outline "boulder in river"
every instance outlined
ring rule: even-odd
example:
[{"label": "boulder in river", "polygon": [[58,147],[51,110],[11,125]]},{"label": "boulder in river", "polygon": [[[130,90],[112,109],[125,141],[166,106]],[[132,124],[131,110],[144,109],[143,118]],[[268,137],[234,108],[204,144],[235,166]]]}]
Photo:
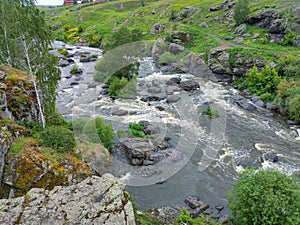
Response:
[{"label": "boulder in river", "polygon": [[179,95],[171,95],[167,97],[167,102],[169,103],[173,103],[177,102],[181,99]]},{"label": "boulder in river", "polygon": [[181,81],[179,85],[180,87],[181,88],[185,90],[186,91],[196,90],[196,89],[200,88],[199,82],[198,82],[194,80],[187,80],[185,81]]},{"label": "boulder in river", "polygon": [[124,116],[128,114],[128,112],[129,111],[120,109],[116,109],[112,111],[112,115],[119,116]]},{"label": "boulder in river", "polygon": [[151,141],[145,138],[123,138],[125,139],[120,139],[120,141],[123,146],[127,152],[128,157],[133,165],[142,165],[144,160],[148,159],[151,153],[155,151],[155,147]]},{"label": "boulder in river", "polygon": [[60,60],[58,64],[59,67],[65,67],[70,65],[70,62],[66,60]]}]

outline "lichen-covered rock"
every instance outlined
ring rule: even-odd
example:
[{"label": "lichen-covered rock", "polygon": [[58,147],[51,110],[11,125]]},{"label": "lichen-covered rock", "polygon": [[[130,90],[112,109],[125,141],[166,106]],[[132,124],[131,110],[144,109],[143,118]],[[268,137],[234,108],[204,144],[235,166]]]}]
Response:
[{"label": "lichen-covered rock", "polygon": [[[2,178],[4,169],[5,161],[5,157],[8,151],[13,140],[13,138],[18,138],[23,136],[25,131],[25,128],[16,124],[15,121],[12,120],[8,118],[1,118],[0,116],[0,183],[2,183]],[[2,195],[2,189],[0,185],[0,198]]]},{"label": "lichen-covered rock", "polygon": [[265,64],[264,60],[259,58],[254,58],[249,55],[250,54],[240,53],[229,53],[225,50],[227,49],[222,49],[216,48],[218,49],[213,49],[209,52],[208,59],[208,65],[209,67],[212,71],[213,72],[217,74],[227,74],[231,75],[240,76],[245,75],[247,71],[253,67],[255,65],[259,68],[263,68]]},{"label": "lichen-covered rock", "polygon": [[38,112],[39,112],[37,103],[36,94],[33,84],[31,76],[25,72],[4,66],[0,66],[0,81],[1,85],[0,92],[0,103],[2,112],[2,116],[12,117],[19,121],[23,120],[30,121],[38,119]]},{"label": "lichen-covered rock", "polygon": [[5,171],[3,181],[3,183],[10,187],[10,196],[19,196],[24,194],[33,187],[51,189],[58,185],[63,186],[70,185],[81,181],[92,174],[92,173],[87,164],[84,163],[72,155],[67,153],[63,154],[56,153],[54,150],[47,148],[37,147],[37,142],[30,139],[28,142],[26,147],[16,156],[9,159],[7,164],[10,169]]},{"label": "lichen-covered rock", "polygon": [[153,35],[159,34],[163,32],[164,32],[165,28],[165,24],[163,23],[155,23],[152,27],[150,31],[150,34]]},{"label": "lichen-covered rock", "polygon": [[230,54],[225,51],[227,50],[217,48],[216,49],[212,49],[209,53],[208,58],[208,65],[211,70],[215,73],[223,74],[225,73],[229,74],[231,73],[230,66]]},{"label": "lichen-covered rock", "polygon": [[109,174],[105,174],[101,177],[94,176],[86,179],[80,183],[67,187],[55,187],[51,192],[44,189],[32,188],[25,196],[13,199],[6,199],[0,200],[0,224],[20,224],[43,225],[66,224],[84,224],[89,225],[93,224],[112,225],[135,225],[132,203],[128,199],[128,195],[125,191],[125,185],[121,183],[118,179]]}]

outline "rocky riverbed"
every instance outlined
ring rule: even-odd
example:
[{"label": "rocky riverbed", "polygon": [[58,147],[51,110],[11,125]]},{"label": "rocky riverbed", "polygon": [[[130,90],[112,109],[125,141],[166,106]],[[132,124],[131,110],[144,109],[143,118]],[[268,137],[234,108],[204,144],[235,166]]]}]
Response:
[{"label": "rocky riverbed", "polygon": [[[262,105],[254,96],[247,97],[233,89],[210,81],[205,78],[208,74],[197,74],[161,72],[153,66],[151,59],[143,60],[137,82],[137,93],[125,99],[112,98],[107,95],[107,86],[93,80],[95,62],[80,62],[80,57],[74,55],[69,61],[76,63],[82,71],[81,75],[71,76],[69,72],[72,64],[62,67],[63,78],[58,89],[58,96],[57,107],[64,117],[69,120],[80,118],[91,118],[99,116],[112,123],[115,131],[128,129],[128,123],[144,122],[152,139],[123,139],[115,140],[118,145],[113,149],[111,163],[104,169],[118,176],[128,185],[128,189],[134,196],[139,208],[144,209],[157,208],[168,205],[184,205],[184,199],[189,196],[196,196],[210,205],[210,210],[214,210],[217,205],[226,205],[226,193],[237,176],[239,171],[252,166],[279,169],[289,174],[294,173],[299,175],[299,128],[296,124],[290,127],[273,113],[271,106]],[[72,53],[80,51],[101,56],[101,51],[97,49],[60,45]],[[217,110],[220,116],[212,120],[202,112],[209,106]]]}]

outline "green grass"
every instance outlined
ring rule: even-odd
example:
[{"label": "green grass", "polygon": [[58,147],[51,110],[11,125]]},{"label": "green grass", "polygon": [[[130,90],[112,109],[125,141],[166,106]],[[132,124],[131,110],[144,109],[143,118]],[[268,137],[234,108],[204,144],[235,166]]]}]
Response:
[{"label": "green grass", "polygon": [[[86,40],[94,46],[98,46],[100,42],[105,46],[108,45],[113,34],[113,30],[125,26],[129,29],[140,29],[143,33],[142,40],[153,40],[162,37],[166,37],[173,31],[184,31],[188,32],[193,36],[193,40],[187,45],[188,49],[194,52],[207,54],[209,50],[224,44],[230,47],[237,47],[234,42],[225,40],[225,36],[239,37],[228,30],[228,25],[235,22],[232,20],[227,20],[223,11],[210,12],[209,7],[223,3],[223,0],[179,0],[175,1],[169,0],[149,0],[145,1],[146,6],[142,7],[140,1],[132,0],[118,0],[101,4],[93,5],[77,10],[76,6],[70,7],[62,7],[48,10],[44,10],[50,25],[56,24],[60,28],[54,33],[59,40],[75,42],[80,38]],[[279,55],[284,55],[288,53],[296,55],[300,55],[299,48],[293,47],[287,47],[274,43],[269,43],[265,36],[267,31],[263,29],[247,26],[247,33],[253,34],[258,33],[262,39],[253,42],[251,37],[244,39],[240,46],[245,49],[250,49],[253,55],[263,55],[267,61],[271,61]],[[293,1],[279,0],[250,1],[250,14],[254,14],[264,9],[266,5],[270,8],[284,8],[284,16],[289,17],[292,22],[291,11]],[[187,6],[191,6],[202,9],[200,13],[196,14],[194,18],[190,20],[185,20],[178,22],[170,22],[169,20],[172,14],[177,14]],[[158,22],[164,23],[166,27],[163,33],[154,36],[150,35],[150,30],[153,24]],[[68,31],[62,32],[67,28],[74,28],[79,26],[83,28],[82,33]],[[199,25],[205,22],[209,27],[203,28]],[[225,21],[224,24],[217,21],[217,19]],[[155,14],[151,13],[155,10]]]}]

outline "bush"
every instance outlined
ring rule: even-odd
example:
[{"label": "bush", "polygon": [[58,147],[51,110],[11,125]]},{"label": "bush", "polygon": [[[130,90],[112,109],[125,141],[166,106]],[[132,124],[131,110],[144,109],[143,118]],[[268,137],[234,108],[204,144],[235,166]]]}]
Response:
[{"label": "bush", "polygon": [[133,135],[135,137],[141,137],[141,138],[145,137],[145,134],[143,133],[144,127],[142,124],[134,123],[130,123],[129,126],[129,133]]},{"label": "bush", "polygon": [[293,32],[290,32],[286,34],[285,33],[284,39],[281,44],[285,46],[292,46],[296,38],[297,34],[295,31],[291,31]]},{"label": "bush", "polygon": [[210,118],[216,118],[220,116],[219,112],[218,111],[218,110],[213,109],[209,106],[208,105],[207,109],[206,109],[202,112],[205,114]]},{"label": "bush", "polygon": [[[265,66],[260,73],[258,70],[256,66],[255,66],[249,70],[246,75],[246,78],[241,78],[241,83],[238,85],[242,88],[248,89],[251,93],[252,94],[256,94],[260,96],[264,94],[268,93],[272,95],[272,97],[268,96],[268,101],[273,101],[276,93],[277,87],[280,81],[280,77],[278,75],[277,71],[274,69],[270,69],[270,67],[269,66]],[[263,99],[266,96],[262,96]]]},{"label": "bush", "polygon": [[169,52],[166,52],[160,56],[159,59],[159,64],[162,65],[166,65],[177,62],[177,59],[175,55],[173,55]]},{"label": "bush", "polygon": [[105,125],[104,120],[101,118],[97,117],[97,118],[89,120],[85,125],[82,131],[85,136],[86,136],[87,140],[92,142],[95,143],[102,143],[103,146],[107,148],[109,147],[112,140],[114,139],[115,135],[113,131],[112,124]]},{"label": "bush", "polygon": [[112,96],[118,96],[116,97],[126,98],[128,95],[133,94],[136,92],[136,80],[137,79],[133,78],[129,80],[128,79],[124,77],[120,79],[120,78],[113,76],[111,78],[110,77],[106,83],[109,85],[109,95]]},{"label": "bush", "polygon": [[287,78],[300,78],[300,60],[298,56],[290,55],[288,55],[288,56],[280,58],[276,68],[278,70],[278,74],[281,76],[285,76]]},{"label": "bush", "polygon": [[297,121],[300,121],[300,93],[296,95],[289,100],[287,106],[288,113],[290,118]]},{"label": "bush", "polygon": [[283,107],[287,110],[290,118],[296,120],[296,121],[300,121],[300,79],[292,80],[283,79],[279,84],[276,99],[276,103],[280,104]]},{"label": "bush", "polygon": [[233,10],[234,12],[234,13],[233,17],[236,22],[237,25],[240,25],[246,22],[247,21],[250,10],[249,7],[249,0],[238,0]]},{"label": "bush", "polygon": [[75,143],[74,135],[72,131],[67,128],[63,126],[48,126],[50,127],[46,127],[46,129],[39,134],[39,137],[41,144],[53,148],[57,151],[61,153],[69,151],[72,151],[76,144]]},{"label": "bush", "polygon": [[73,120],[72,123],[72,128],[75,134],[81,134],[86,123],[87,123],[88,119],[80,118]]},{"label": "bush", "polygon": [[252,224],[262,225],[266,224],[273,225],[285,224],[286,225],[295,225],[300,224],[300,219],[299,215],[300,211],[300,197],[299,180],[294,177],[286,175],[276,171],[262,170],[257,171],[251,170],[245,170],[240,176],[236,184],[235,183],[229,193],[229,205],[230,211],[236,225],[254,225]]}]

